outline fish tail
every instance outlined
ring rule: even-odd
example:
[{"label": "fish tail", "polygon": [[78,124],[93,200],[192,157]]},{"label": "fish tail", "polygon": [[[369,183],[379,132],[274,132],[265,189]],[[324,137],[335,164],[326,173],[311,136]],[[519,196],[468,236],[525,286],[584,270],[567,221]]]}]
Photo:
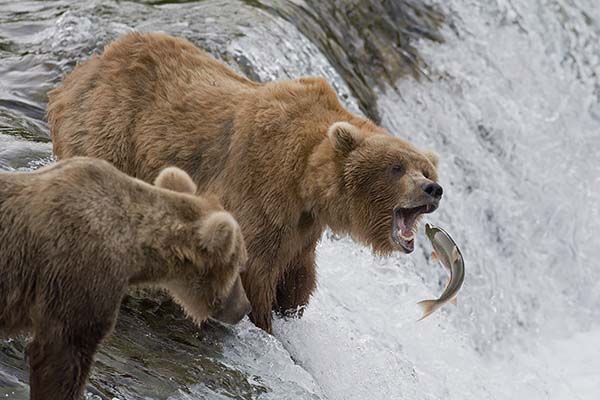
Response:
[{"label": "fish tail", "polygon": [[435,311],[437,303],[437,301],[435,300],[424,300],[419,302],[416,304],[420,307],[423,312],[423,316],[422,314],[421,318],[417,321],[421,321]]}]

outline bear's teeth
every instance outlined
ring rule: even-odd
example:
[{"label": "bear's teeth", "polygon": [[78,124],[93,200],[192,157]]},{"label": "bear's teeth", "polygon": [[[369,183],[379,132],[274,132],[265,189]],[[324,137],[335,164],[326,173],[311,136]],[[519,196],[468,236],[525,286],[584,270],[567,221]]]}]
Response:
[{"label": "bear's teeth", "polygon": [[412,232],[407,236],[406,236],[401,232],[400,234],[401,238],[407,240],[411,240],[413,239],[415,235],[414,236],[414,232]]}]

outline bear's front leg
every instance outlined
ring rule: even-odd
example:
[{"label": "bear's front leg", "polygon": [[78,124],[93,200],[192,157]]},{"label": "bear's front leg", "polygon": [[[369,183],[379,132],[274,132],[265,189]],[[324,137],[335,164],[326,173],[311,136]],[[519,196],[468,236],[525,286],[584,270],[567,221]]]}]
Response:
[{"label": "bear's front leg", "polygon": [[288,265],[277,286],[277,300],[276,311],[280,314],[286,316],[302,316],[304,309],[316,287],[316,277],[315,248],[313,247],[297,255]]},{"label": "bear's front leg", "polygon": [[277,283],[279,276],[277,273],[276,266],[271,266],[271,268],[265,264],[261,263],[258,265],[251,260],[248,264],[247,271],[242,274],[243,285],[252,307],[252,311],[250,315],[250,320],[258,327],[272,335],[272,311],[275,301]]},{"label": "bear's front leg", "polygon": [[[99,308],[96,303],[84,302],[69,304],[62,303],[69,314],[57,313],[50,309],[42,310],[41,315],[45,317],[34,320],[33,339],[28,348],[28,353],[30,368],[30,400],[78,400],[82,399],[86,383],[93,361],[94,356],[100,343],[112,330],[117,317],[118,309],[122,296],[126,292],[124,288],[109,294],[104,298],[100,299],[106,303],[101,303]],[[75,295],[73,299],[81,298]]]},{"label": "bear's front leg", "polygon": [[34,339],[28,349],[30,361],[30,400],[47,400],[51,399],[70,400],[78,400],[82,398],[86,382],[98,344],[100,340],[95,341],[88,338],[77,338],[68,340],[56,337],[52,338]]}]

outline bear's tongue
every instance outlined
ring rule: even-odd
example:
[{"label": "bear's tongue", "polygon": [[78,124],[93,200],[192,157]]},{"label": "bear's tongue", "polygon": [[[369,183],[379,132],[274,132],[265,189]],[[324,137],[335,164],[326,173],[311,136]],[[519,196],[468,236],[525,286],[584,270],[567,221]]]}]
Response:
[{"label": "bear's tongue", "polygon": [[414,233],[413,228],[418,212],[411,210],[400,214],[396,216],[396,222],[398,231],[401,237],[406,240],[410,240],[414,238]]}]

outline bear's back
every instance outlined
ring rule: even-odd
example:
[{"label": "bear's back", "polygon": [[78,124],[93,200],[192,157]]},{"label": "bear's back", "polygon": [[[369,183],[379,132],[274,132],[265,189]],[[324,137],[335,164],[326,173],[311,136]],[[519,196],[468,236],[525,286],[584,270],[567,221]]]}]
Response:
[{"label": "bear's back", "polygon": [[[100,212],[108,207],[114,212],[123,207],[115,207],[127,197],[128,197],[135,187],[130,179],[107,162],[99,160],[77,157],[47,166],[33,172],[1,173],[0,203],[3,214],[10,213],[19,214],[22,223],[29,226],[33,229],[37,227],[43,228],[42,220],[49,229],[54,223],[57,227],[67,223],[73,224],[73,219],[92,216],[96,212]],[[121,218],[123,213],[117,213],[114,218]]]}]

